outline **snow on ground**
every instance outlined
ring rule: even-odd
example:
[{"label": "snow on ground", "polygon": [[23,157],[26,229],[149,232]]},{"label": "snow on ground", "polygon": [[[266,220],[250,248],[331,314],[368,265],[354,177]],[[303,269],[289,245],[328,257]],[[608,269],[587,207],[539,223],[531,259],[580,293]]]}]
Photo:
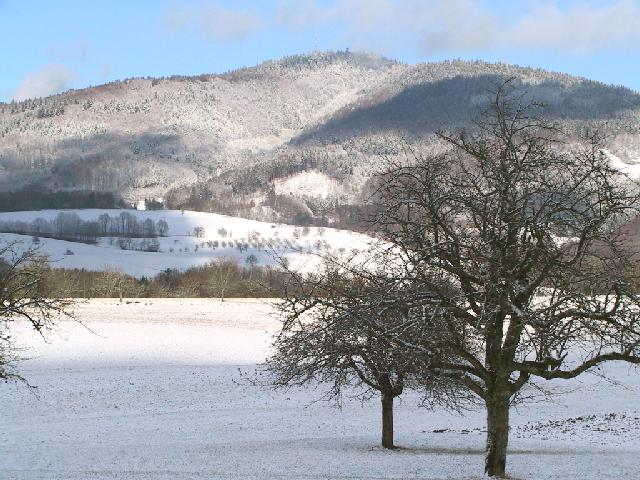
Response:
[{"label": "snow on ground", "polygon": [[626,175],[632,180],[636,180],[640,178],[640,163],[627,163],[622,160],[617,156],[610,152],[606,150],[603,151],[609,160],[611,167],[612,167]]},{"label": "snow on ground", "polygon": [[[268,352],[269,337],[278,328],[268,302],[167,299],[94,300],[79,307],[78,315],[90,330],[64,321],[47,343],[21,325],[15,335],[31,359],[20,364],[21,372],[37,387],[36,396],[20,385],[0,384],[0,478],[21,480],[172,479],[476,479],[482,477],[484,433],[483,412],[468,412],[463,416],[418,408],[416,395],[406,395],[396,408],[396,441],[403,449],[388,452],[379,448],[379,401],[361,402],[347,398],[341,410],[323,402],[314,402],[320,391],[295,389],[277,393],[246,380]],[[549,480],[638,479],[640,474],[640,372],[619,364],[607,367],[607,371],[619,384],[611,384],[592,374],[579,381],[544,384],[549,388],[567,392],[551,402],[526,404],[513,411],[508,469],[515,478]]]},{"label": "snow on ground", "polygon": [[[361,250],[366,248],[371,239],[364,235],[344,230],[313,227],[306,229],[296,226],[263,222],[204,212],[163,210],[151,211],[123,210],[136,216],[140,222],[148,218],[156,222],[163,219],[169,224],[169,236],[159,238],[160,252],[145,252],[133,250],[121,250],[116,239],[107,237],[101,238],[97,246],[45,238],[40,239],[41,252],[49,256],[54,265],[61,268],[84,268],[90,270],[102,270],[108,268],[116,268],[135,276],[153,276],[167,268],[185,269],[205,264],[215,259],[230,259],[244,264],[250,255],[256,256],[259,266],[277,264],[274,253],[288,258],[291,267],[302,270],[311,270],[317,265],[319,258],[314,253],[330,251],[339,252],[350,252],[354,249]],[[39,218],[52,221],[61,210],[40,210],[42,211],[0,212],[0,221],[16,221],[31,222]],[[77,213],[82,220],[89,221],[97,220],[100,214],[107,213],[112,217],[117,217],[122,210],[81,209],[61,211]],[[21,240],[26,247],[31,245],[31,236],[0,233],[0,239],[7,241]],[[195,227],[204,227],[204,236],[200,238],[193,236]],[[249,247],[239,249],[238,244]]]},{"label": "snow on ground", "polygon": [[294,195],[298,197],[302,197],[307,196],[325,198],[332,196],[336,196],[344,193],[344,188],[337,181],[326,174],[315,170],[300,172],[283,179],[276,179],[274,182],[275,193],[281,195]]}]

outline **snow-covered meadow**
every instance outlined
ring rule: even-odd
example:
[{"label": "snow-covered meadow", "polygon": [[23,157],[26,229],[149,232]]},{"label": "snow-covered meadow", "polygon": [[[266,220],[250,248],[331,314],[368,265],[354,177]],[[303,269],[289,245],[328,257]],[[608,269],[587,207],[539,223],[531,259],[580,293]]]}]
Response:
[{"label": "snow-covered meadow", "polygon": [[[344,230],[314,227],[308,228],[250,220],[205,212],[161,210],[154,211],[80,209],[76,210],[49,210],[0,213],[0,222],[18,221],[30,223],[39,218],[52,222],[61,211],[76,213],[83,221],[96,221],[101,214],[106,213],[115,218],[123,211],[136,216],[140,223],[149,218],[155,223],[164,219],[169,226],[168,237],[158,237],[159,252],[150,252],[120,249],[117,237],[101,237],[95,245],[40,237],[39,249],[42,253],[48,255],[53,265],[62,268],[82,268],[90,270],[118,269],[133,276],[153,276],[167,268],[185,269],[205,264],[215,259],[229,259],[244,264],[251,255],[255,257],[258,266],[274,265],[278,256],[287,258],[292,269],[312,270],[318,261],[318,256],[312,254],[330,251],[348,253],[366,248],[371,239],[364,235]],[[0,233],[0,241],[21,241],[26,246],[32,246],[32,236]],[[200,237],[195,236],[194,229],[202,226],[203,232]]]},{"label": "snow-covered meadow", "polygon": [[[469,479],[482,478],[484,437],[482,411],[470,411],[461,416],[443,411],[420,408],[416,394],[404,395],[396,410],[396,442],[404,448],[392,452],[379,449],[379,402],[375,399],[365,403],[346,397],[341,410],[317,400],[322,389],[274,392],[249,381],[256,365],[267,355],[270,337],[279,325],[268,301],[247,300],[169,299],[97,300],[81,304],[76,311],[87,327],[63,321],[46,342],[20,324],[14,334],[27,360],[20,364],[20,372],[38,388],[34,393],[19,385],[1,384],[0,390],[0,466],[0,478],[21,480],[170,479]],[[549,480],[637,479],[640,474],[640,371],[616,363],[605,368],[615,383],[590,374],[577,381],[545,384],[548,389],[566,392],[552,401],[524,404],[513,411],[508,469],[515,478]]]}]

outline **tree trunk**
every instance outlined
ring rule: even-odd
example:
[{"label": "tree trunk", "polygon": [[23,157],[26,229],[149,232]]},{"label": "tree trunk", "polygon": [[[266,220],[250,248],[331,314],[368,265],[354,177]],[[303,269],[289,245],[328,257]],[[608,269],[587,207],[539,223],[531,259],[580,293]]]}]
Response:
[{"label": "tree trunk", "polygon": [[390,393],[383,392],[382,397],[382,446],[385,448],[391,449],[395,448],[394,444],[393,419],[393,408],[394,396]]},{"label": "tree trunk", "polygon": [[502,395],[498,398],[491,399],[486,402],[487,410],[487,432],[486,455],[485,471],[489,476],[496,477],[505,477],[507,448],[509,431],[509,397]]}]

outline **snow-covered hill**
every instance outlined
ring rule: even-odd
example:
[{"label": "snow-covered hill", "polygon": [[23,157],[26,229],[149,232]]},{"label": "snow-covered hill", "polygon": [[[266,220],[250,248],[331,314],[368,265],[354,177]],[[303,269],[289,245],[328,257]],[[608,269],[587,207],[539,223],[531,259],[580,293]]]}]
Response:
[{"label": "snow-covered hill", "polygon": [[632,180],[636,180],[640,179],[640,164],[637,159],[632,162],[626,162],[621,159],[617,156],[610,152],[606,150],[604,152],[610,162],[611,166],[625,175]]},{"label": "snow-covered hill", "polygon": [[547,105],[544,113],[574,131],[593,122],[606,122],[611,128],[611,151],[624,160],[635,156],[640,149],[639,121],[640,95],[630,90],[564,74],[500,63],[454,61],[409,65],[369,54],[346,52],[310,52],[226,73],[186,77],[131,79],[39,99],[0,105],[0,192],[25,188],[56,192],[85,190],[111,192],[131,203],[147,198],[174,198],[176,208],[192,205],[185,200],[194,185],[225,202],[228,190],[252,196],[244,202],[259,204],[266,191],[290,191],[299,199],[320,194],[320,186],[301,193],[289,176],[314,169],[330,177],[330,195],[353,204],[381,155],[392,156],[400,152],[399,138],[410,140],[416,152],[433,147],[433,132],[437,129],[467,126],[500,82],[513,77],[518,88]]},{"label": "snow-covered hill", "polygon": [[[254,256],[258,266],[276,265],[278,255],[287,258],[291,267],[302,270],[312,270],[319,260],[317,253],[327,252],[346,253],[366,248],[372,238],[354,232],[318,227],[302,227],[256,221],[203,212],[160,210],[154,211],[85,209],[81,210],[50,210],[0,213],[0,223],[15,221],[30,223],[39,218],[50,221],[55,219],[60,212],[75,213],[84,221],[95,221],[103,213],[115,218],[123,211],[136,216],[141,223],[147,218],[155,222],[165,220],[169,226],[168,237],[158,237],[159,252],[124,250],[120,247],[118,238],[101,237],[95,245],[40,237],[38,245],[42,253],[48,255],[53,266],[63,268],[83,268],[89,270],[119,269],[133,276],[152,276],[167,268],[185,269],[220,259],[229,259],[245,265],[250,256]],[[1,233],[0,239],[6,241],[20,241],[25,246],[33,246],[32,236]],[[131,239],[133,248],[144,239]],[[202,228],[201,236],[194,235],[198,227]]]}]

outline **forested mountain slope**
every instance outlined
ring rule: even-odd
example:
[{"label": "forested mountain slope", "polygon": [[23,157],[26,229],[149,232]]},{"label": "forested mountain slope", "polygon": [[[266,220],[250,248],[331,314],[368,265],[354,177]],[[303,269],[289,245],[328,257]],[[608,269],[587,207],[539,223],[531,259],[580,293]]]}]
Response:
[{"label": "forested mountain slope", "polygon": [[[161,196],[171,207],[204,209],[259,218],[330,221],[347,216],[345,210],[361,201],[361,190],[382,155],[402,155],[397,141],[401,137],[421,150],[430,148],[434,129],[463,127],[480,111],[498,84],[513,76],[515,87],[547,105],[545,114],[576,130],[595,122],[607,122],[611,135],[610,150],[627,163],[640,156],[640,96],[631,90],[562,74],[504,64],[452,61],[411,66],[369,54],[345,52],[318,52],[266,62],[257,66],[217,75],[126,80],[44,98],[0,105],[0,193],[19,190],[36,191],[45,196],[52,192],[87,191],[110,192],[127,203]],[[8,196],[0,197],[0,208],[7,208]],[[17,209],[34,208],[39,205],[16,205]]]}]

